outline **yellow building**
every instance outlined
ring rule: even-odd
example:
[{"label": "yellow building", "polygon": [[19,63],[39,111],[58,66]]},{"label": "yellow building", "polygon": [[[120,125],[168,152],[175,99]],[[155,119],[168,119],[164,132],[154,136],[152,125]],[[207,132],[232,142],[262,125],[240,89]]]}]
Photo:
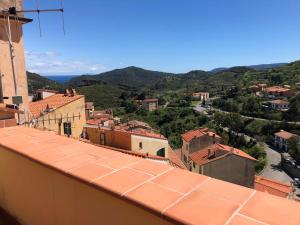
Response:
[{"label": "yellow building", "polygon": [[79,138],[82,133],[84,124],[86,123],[85,110],[85,100],[83,95],[69,94],[55,94],[46,98],[29,104],[30,110],[29,119],[29,126],[42,129],[54,131],[60,135],[64,135]]},{"label": "yellow building", "polygon": [[[19,14],[17,20],[14,15],[10,15],[5,12],[11,7],[14,6],[14,1],[2,0],[0,2],[0,103],[11,104],[18,104],[23,111],[28,111],[28,92],[27,79],[25,65],[25,61],[23,40],[22,25],[32,21],[31,19],[21,18]],[[17,10],[22,9],[23,1],[21,0],[16,0]],[[24,122],[24,117],[21,116],[19,123]]]}]

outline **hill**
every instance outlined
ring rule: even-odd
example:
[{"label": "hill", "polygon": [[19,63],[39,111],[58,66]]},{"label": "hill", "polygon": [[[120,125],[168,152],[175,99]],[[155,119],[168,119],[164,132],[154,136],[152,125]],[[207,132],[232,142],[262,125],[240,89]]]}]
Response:
[{"label": "hill", "polygon": [[161,72],[146,70],[141,68],[135,67],[129,67],[122,69],[118,69],[103,73],[96,75],[87,75],[81,76],[71,79],[69,83],[76,86],[86,86],[98,84],[107,84],[117,86],[124,86],[140,88],[143,87],[149,87],[153,85],[160,79],[172,74]]},{"label": "hill", "polygon": [[36,90],[38,89],[45,88],[57,90],[61,90],[63,89],[63,85],[59,84],[59,83],[42,76],[38,74],[29,72],[27,71],[28,90],[30,94],[35,93]]}]

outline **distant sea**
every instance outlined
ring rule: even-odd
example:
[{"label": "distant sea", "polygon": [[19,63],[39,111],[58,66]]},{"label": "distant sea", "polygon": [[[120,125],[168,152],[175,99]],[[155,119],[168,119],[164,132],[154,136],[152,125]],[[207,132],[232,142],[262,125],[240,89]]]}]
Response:
[{"label": "distant sea", "polygon": [[47,78],[51,80],[53,80],[59,83],[65,83],[67,82],[74,77],[77,77],[74,75],[61,75],[59,76],[44,76]]}]

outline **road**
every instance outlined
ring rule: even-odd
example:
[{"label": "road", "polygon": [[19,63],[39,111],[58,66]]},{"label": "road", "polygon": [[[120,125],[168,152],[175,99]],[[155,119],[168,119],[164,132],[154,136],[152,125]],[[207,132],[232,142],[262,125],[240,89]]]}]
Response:
[{"label": "road", "polygon": [[267,164],[263,171],[262,171],[260,175],[264,176],[264,177],[280,181],[286,183],[290,183],[292,180],[292,178],[287,175],[281,168],[281,163],[280,165],[281,159],[280,153],[273,149],[269,146],[265,144],[265,148],[267,155]]},{"label": "road", "polygon": [[[247,119],[251,119],[263,121],[268,121],[276,123],[286,123],[296,125],[300,125],[300,122],[298,121],[288,121],[290,122],[284,121],[270,120],[261,118],[253,117],[251,117],[242,115],[240,116]],[[200,104],[196,106],[195,105],[194,110],[200,113],[203,113],[207,111],[208,110],[213,110],[224,113],[229,113],[231,112],[221,110],[216,108],[211,107],[210,109],[204,108],[203,108]]]}]

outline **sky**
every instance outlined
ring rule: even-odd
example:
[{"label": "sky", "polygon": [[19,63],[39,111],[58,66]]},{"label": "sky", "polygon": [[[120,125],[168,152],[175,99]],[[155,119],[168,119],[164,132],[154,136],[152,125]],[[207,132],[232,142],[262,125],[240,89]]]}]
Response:
[{"label": "sky", "polygon": [[[40,38],[37,14],[26,14],[26,17],[34,19],[33,23],[24,25],[25,47],[27,70],[45,75],[68,75],[95,74],[115,69],[130,66],[135,66],[153,70],[178,73],[186,72],[199,69],[208,70],[219,67],[227,67],[270,63],[291,62],[300,59],[300,0],[294,0],[84,0],[63,0],[66,36],[62,30],[62,21],[60,13],[40,13],[42,36]],[[38,0],[39,9],[60,8],[60,0]],[[25,0],[25,9],[36,9],[36,0]]]}]

